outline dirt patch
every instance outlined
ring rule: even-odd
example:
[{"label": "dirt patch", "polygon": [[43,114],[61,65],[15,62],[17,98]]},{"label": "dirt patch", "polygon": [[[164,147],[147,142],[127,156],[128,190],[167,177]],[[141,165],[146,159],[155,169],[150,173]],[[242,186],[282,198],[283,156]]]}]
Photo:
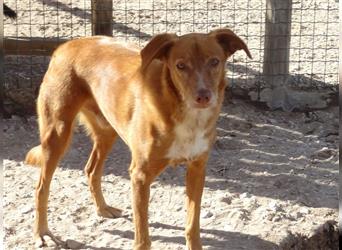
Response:
[{"label": "dirt patch", "polygon": [[[223,249],[227,250],[246,249],[276,249],[282,240],[288,236],[288,231],[310,237],[318,226],[329,220],[338,220],[338,106],[313,113],[287,113],[279,111],[267,111],[259,109],[240,100],[234,99],[224,105],[218,124],[218,139],[212,152],[208,167],[201,216],[201,233],[204,249]],[[49,221],[50,229],[64,240],[68,240],[70,246],[85,249],[131,249],[134,235],[131,209],[129,176],[127,171],[130,159],[128,149],[121,141],[117,142],[107,160],[103,180],[104,195],[110,205],[116,206],[124,210],[127,217],[116,219],[104,219],[97,216],[92,201],[83,169],[91,150],[91,142],[78,127],[69,151],[57,170],[53,178],[49,203]],[[33,248],[32,229],[34,218],[34,189],[39,176],[39,169],[27,166],[22,162],[27,151],[38,142],[38,132],[35,117],[24,118],[15,116],[8,120],[4,120],[3,130],[4,138],[3,152],[4,166],[4,211],[5,249],[29,249]],[[151,194],[149,214],[150,229],[153,249],[184,249],[185,242],[184,238],[185,210],[184,205],[185,193],[184,180],[185,168],[180,166],[176,168],[168,168],[151,187]]]}]

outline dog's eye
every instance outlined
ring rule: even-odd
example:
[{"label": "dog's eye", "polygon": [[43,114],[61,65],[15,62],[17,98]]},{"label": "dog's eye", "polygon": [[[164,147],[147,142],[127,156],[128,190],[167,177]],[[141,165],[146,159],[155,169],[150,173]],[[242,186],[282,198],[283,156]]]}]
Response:
[{"label": "dog's eye", "polygon": [[184,70],[186,67],[185,63],[179,62],[181,63],[177,63],[176,66],[179,70]]},{"label": "dog's eye", "polygon": [[210,66],[214,67],[218,66],[219,62],[220,62],[219,59],[216,58],[212,58],[209,63],[210,65]]}]

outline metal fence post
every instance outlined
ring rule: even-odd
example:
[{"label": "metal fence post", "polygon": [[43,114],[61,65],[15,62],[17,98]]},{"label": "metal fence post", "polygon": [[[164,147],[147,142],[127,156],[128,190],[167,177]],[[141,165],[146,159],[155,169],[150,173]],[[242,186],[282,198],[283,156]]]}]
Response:
[{"label": "metal fence post", "polygon": [[92,0],[91,4],[92,22],[92,35],[102,35],[113,36],[113,32],[112,15],[113,5],[112,0]]},{"label": "metal fence post", "polygon": [[289,73],[289,54],[290,50],[291,26],[292,0],[267,0],[267,5],[265,33],[264,54],[263,73],[268,84],[272,88],[286,84]]}]

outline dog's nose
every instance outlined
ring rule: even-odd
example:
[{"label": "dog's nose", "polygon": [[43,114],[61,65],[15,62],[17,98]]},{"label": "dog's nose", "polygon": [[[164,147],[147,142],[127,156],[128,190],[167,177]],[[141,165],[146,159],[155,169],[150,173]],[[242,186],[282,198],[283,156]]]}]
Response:
[{"label": "dog's nose", "polygon": [[197,91],[197,95],[196,102],[199,104],[208,104],[211,98],[211,91],[207,89],[201,89]]}]

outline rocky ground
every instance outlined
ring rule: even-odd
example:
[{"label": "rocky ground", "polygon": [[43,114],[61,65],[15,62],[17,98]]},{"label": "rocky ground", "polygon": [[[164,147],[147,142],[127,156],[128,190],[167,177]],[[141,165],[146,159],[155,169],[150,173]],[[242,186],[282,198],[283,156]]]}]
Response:
[{"label": "rocky ground", "polygon": [[[237,99],[233,99],[224,105],[218,124],[218,139],[212,152],[208,167],[201,216],[201,233],[204,249],[236,250],[241,249],[278,249],[280,242],[291,234],[298,233],[309,237],[313,234],[313,230],[328,220],[338,220],[338,107],[309,113],[287,113],[280,111],[268,111]],[[78,127],[69,151],[57,170],[53,179],[49,204],[49,223],[50,229],[68,243],[69,247],[84,249],[131,249],[134,235],[131,210],[129,177],[127,169],[130,157],[127,147],[119,140],[107,160],[103,181],[103,190],[108,203],[124,210],[126,217],[117,219],[105,219],[97,216],[91,198],[83,168],[91,149],[91,142]],[[35,117],[21,117],[15,116],[3,122],[4,143],[2,149],[2,155],[4,166],[4,189],[3,193],[5,249],[33,249],[32,229],[34,218],[34,188],[39,176],[39,169],[26,165],[22,162],[27,151],[38,142],[38,132]],[[185,167],[168,168],[151,187],[149,218],[153,249],[185,249],[184,231],[185,211],[183,204],[185,196],[184,181]],[[53,243],[49,242],[47,249],[54,249]]]}]

